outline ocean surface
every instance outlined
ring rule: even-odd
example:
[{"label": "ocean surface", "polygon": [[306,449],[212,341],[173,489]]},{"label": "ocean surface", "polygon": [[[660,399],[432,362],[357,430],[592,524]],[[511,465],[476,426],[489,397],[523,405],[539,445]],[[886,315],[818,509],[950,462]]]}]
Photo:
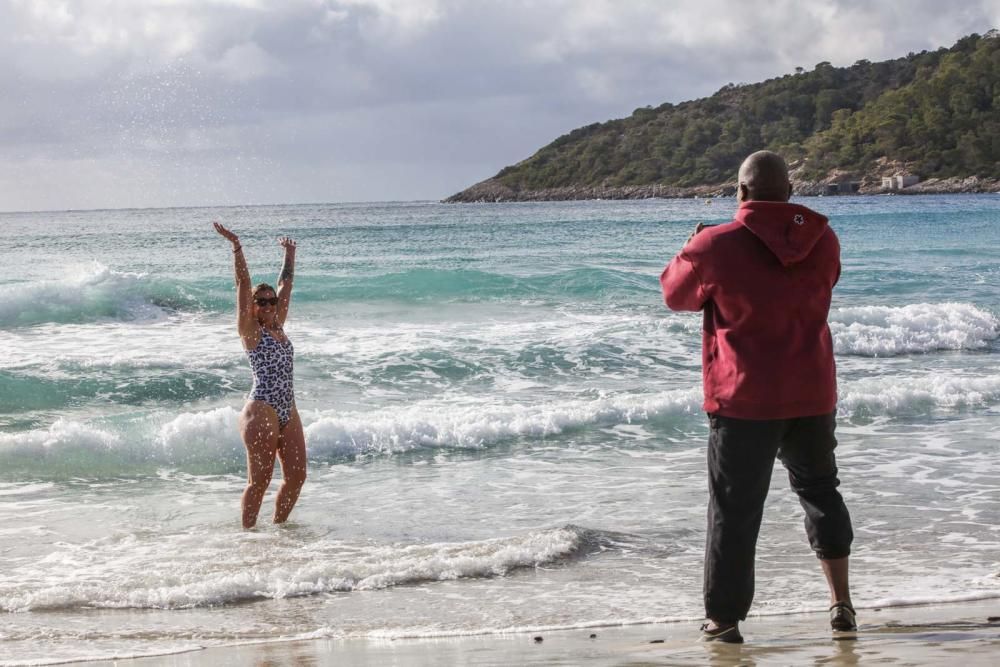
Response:
[{"label": "ocean surface", "polygon": [[[426,637],[700,619],[705,505],[705,417],[700,410],[700,314],[672,314],[662,305],[657,276],[698,222],[727,221],[733,199],[461,205],[418,203],[315,205],[0,214],[0,337],[0,633],[0,663],[13,664],[170,653],[204,646],[305,637]],[[817,198],[800,201],[829,215],[842,243],[843,271],[830,316],[839,373],[839,460],[844,494],[856,525],[852,581],[863,624],[865,608],[1000,597],[1000,195]],[[246,467],[236,425],[251,378],[235,329],[232,253],[209,223],[215,218],[239,233],[255,280],[274,281],[282,258],[276,237],[289,234],[299,242],[297,279],[287,330],[295,345],[297,402],[305,425],[311,475],[288,525],[270,525],[274,482],[255,531],[241,530],[238,505]],[[804,535],[801,510],[778,464],[758,549],[756,614],[823,612],[826,588]]]}]

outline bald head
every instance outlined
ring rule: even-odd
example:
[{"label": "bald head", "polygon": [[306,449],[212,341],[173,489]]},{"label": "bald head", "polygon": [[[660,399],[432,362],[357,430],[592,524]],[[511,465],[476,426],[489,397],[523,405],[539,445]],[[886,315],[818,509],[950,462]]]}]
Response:
[{"label": "bald head", "polygon": [[790,197],[791,189],[787,166],[783,158],[774,152],[763,150],[754,153],[746,158],[739,169],[738,178],[738,197],[740,201],[758,200],[787,202]]}]

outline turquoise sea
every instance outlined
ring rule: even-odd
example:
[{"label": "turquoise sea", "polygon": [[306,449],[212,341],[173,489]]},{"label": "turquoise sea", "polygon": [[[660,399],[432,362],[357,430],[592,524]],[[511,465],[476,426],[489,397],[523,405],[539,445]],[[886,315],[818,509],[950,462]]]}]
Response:
[{"label": "turquoise sea", "polygon": [[[733,199],[473,205],[402,203],[162,209],[0,214],[0,331],[6,351],[0,358],[0,652],[0,663],[15,664],[168,653],[215,645],[306,637],[431,637],[700,618],[705,504],[705,417],[700,411],[700,315],[667,312],[659,295],[658,274],[697,223],[727,221]],[[842,242],[844,268],[830,317],[840,374],[839,459],[844,493],[855,522],[854,597],[860,610],[895,605],[1000,597],[1000,195],[816,198],[799,201],[828,215]],[[251,377],[235,331],[232,254],[210,225],[216,218],[240,234],[255,280],[274,280],[280,264],[279,234],[299,241],[296,285],[287,331],[295,345],[297,401],[306,429],[311,474],[290,524],[244,532],[238,519],[245,459],[235,426]],[[802,510],[777,469],[760,539],[755,614],[824,612],[826,588],[802,531]],[[261,514],[269,517],[274,487]]]}]

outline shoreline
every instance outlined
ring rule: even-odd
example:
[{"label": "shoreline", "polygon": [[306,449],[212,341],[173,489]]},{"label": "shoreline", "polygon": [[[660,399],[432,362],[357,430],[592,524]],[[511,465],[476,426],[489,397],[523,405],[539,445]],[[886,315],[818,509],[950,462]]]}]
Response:
[{"label": "shoreline", "polygon": [[452,664],[483,665],[612,665],[625,664],[718,665],[857,664],[862,661],[910,664],[946,664],[960,660],[964,667],[993,664],[1000,649],[1000,599],[890,607],[859,608],[859,632],[832,635],[824,611],[750,616],[740,627],[747,641],[742,646],[699,642],[698,621],[594,626],[560,630],[411,638],[290,638],[190,649],[172,654],[62,663],[94,667],[126,663],[135,667],[187,667],[208,665],[279,664],[340,665],[429,665]]},{"label": "shoreline", "polygon": [[[668,199],[701,199],[734,197],[736,188],[730,183],[684,187],[655,184],[620,186],[571,186],[533,190],[516,190],[493,179],[489,179],[440,201],[443,203],[496,203],[574,201]],[[899,190],[887,190],[871,181],[863,181],[857,192],[827,193],[827,182],[802,181],[793,180],[793,196],[839,197],[852,196],[990,194],[1000,192],[1000,179],[988,179],[972,176],[967,178],[929,179]]]}]

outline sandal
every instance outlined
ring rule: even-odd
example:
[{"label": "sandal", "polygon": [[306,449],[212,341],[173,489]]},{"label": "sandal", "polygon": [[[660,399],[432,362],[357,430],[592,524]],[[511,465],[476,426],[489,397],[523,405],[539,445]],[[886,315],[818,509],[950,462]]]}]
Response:
[{"label": "sandal", "polygon": [[738,624],[727,625],[709,629],[709,624],[706,623],[701,626],[701,642],[743,643],[744,640],[738,629]]},{"label": "sandal", "polygon": [[837,602],[829,608],[831,628],[835,631],[857,631],[856,615],[855,611],[849,603],[845,602]]}]

